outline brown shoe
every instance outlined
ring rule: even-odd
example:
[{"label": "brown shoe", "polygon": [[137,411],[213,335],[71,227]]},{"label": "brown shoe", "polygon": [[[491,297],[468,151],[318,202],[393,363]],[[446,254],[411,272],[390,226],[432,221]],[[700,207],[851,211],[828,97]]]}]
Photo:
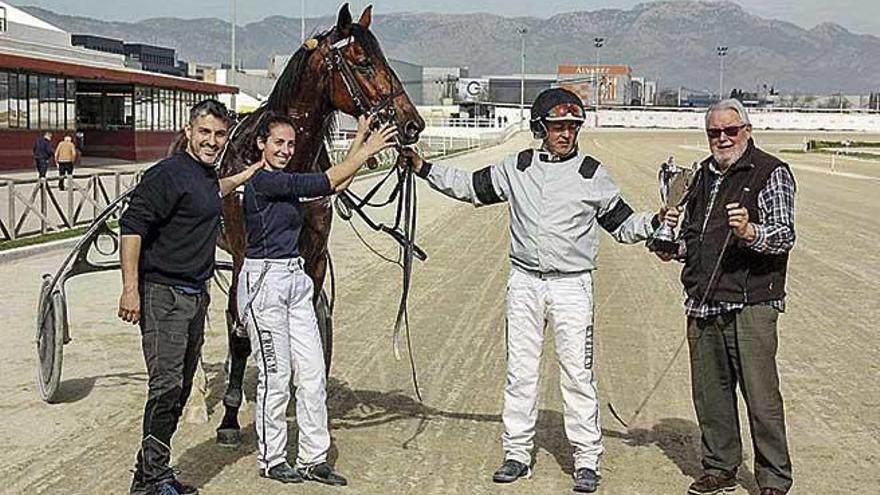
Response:
[{"label": "brown shoe", "polygon": [[785,495],[786,492],[777,488],[767,487],[765,487],[760,490],[760,495]]},{"label": "brown shoe", "polygon": [[[732,473],[725,476],[718,476],[707,473],[703,475],[689,486],[688,490],[688,494],[693,495],[715,495],[724,492],[731,492],[735,490],[737,484],[735,474]],[[761,495],[765,495],[762,491]]]}]

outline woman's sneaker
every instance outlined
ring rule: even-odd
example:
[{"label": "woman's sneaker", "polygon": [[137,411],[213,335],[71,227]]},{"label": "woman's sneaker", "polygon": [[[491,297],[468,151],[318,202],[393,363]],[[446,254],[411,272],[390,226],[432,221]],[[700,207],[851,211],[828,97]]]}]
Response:
[{"label": "woman's sneaker", "polygon": [[347,485],[347,480],[342,476],[334,471],[326,462],[323,462],[312,466],[298,467],[297,469],[302,478],[306,480],[317,481],[317,482],[334,486],[343,486]]},{"label": "woman's sneaker", "polygon": [[260,476],[284,483],[301,483],[303,479],[299,472],[292,467],[286,462],[282,463],[272,467],[267,470],[263,469],[260,470]]},{"label": "woman's sneaker", "polygon": [[493,475],[493,481],[497,483],[511,483],[522,477],[527,478],[531,477],[531,471],[528,465],[512,459],[509,459],[504,461],[502,465]]}]

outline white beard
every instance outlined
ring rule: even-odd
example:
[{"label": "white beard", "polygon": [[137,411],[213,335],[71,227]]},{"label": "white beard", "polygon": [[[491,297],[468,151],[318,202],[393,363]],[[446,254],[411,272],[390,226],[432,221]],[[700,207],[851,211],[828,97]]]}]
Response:
[{"label": "white beard", "polygon": [[716,150],[713,150],[712,153],[714,159],[716,163],[722,171],[727,169],[739,160],[744,154],[748,146],[744,146],[741,150],[735,151],[733,155],[727,154],[723,154]]}]

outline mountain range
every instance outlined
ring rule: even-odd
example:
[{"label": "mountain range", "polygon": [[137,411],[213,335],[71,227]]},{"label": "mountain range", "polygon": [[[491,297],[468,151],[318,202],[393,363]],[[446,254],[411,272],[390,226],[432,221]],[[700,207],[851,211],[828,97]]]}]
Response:
[{"label": "mountain range", "polygon": [[[599,51],[600,62],[630,65],[635,75],[658,81],[659,87],[718,90],[721,64],[715,48],[719,46],[729,47],[724,62],[724,87],[751,90],[764,85],[786,92],[857,93],[880,91],[880,37],[853,33],[835,23],[822,23],[808,30],[788,22],[754,16],[735,3],[675,0],[639,4],[629,10],[611,9],[572,12],[548,17],[502,17],[491,13],[473,14],[394,13],[385,15],[375,9],[371,27],[388,57],[426,66],[467,66],[471,76],[520,73],[520,28],[525,28],[526,73],[555,73],[557,64],[592,64],[597,60],[593,37],[605,37],[605,44]],[[71,33],[97,35],[175,48],[181,60],[211,63],[229,61],[229,22],[219,18],[185,19],[158,17],[133,23],[104,21],[83,17],[64,15],[36,7],[22,7],[26,11]],[[292,53],[301,42],[300,18],[279,14],[237,27],[237,57],[244,68],[266,68],[271,55]],[[307,33],[316,33],[333,25],[335,17],[306,18]]]}]

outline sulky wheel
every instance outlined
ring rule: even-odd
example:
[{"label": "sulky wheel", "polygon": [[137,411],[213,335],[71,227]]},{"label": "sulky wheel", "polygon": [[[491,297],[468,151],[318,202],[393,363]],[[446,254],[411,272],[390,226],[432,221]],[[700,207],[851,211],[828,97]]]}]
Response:
[{"label": "sulky wheel", "polygon": [[332,357],[333,337],[333,332],[332,315],[327,294],[322,289],[315,304],[315,312],[324,355],[325,369],[325,373],[329,376]]},{"label": "sulky wheel", "polygon": [[52,284],[52,277],[44,274],[37,310],[37,333],[36,342],[38,362],[38,384],[41,397],[47,402],[52,403],[57,399],[61,377],[63,348],[67,334],[67,321],[66,302],[62,291],[56,287],[50,296],[49,289]]}]

